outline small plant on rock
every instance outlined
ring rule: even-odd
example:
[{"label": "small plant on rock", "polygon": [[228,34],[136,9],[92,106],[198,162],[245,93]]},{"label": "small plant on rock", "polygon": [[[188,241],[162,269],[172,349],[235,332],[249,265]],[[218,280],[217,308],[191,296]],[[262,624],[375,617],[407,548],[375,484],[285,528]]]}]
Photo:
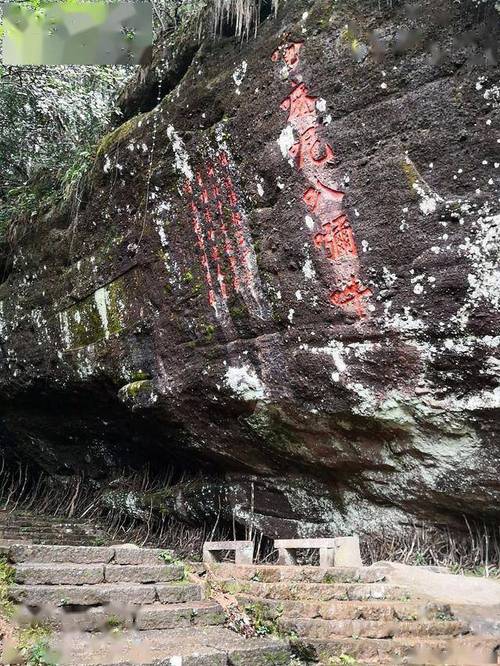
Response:
[{"label": "small plant on rock", "polygon": [[18,639],[18,649],[20,654],[28,666],[57,666],[58,662],[58,658],[54,651],[50,648],[49,639],[51,633],[50,629],[43,625],[36,626],[27,628],[20,631]]},{"label": "small plant on rock", "polygon": [[345,654],[341,654],[339,657],[335,657],[331,658],[328,662],[329,666],[354,666],[358,663],[356,659],[349,655]]},{"label": "small plant on rock", "polygon": [[171,565],[181,565],[182,563],[171,551],[165,550],[160,552],[159,556],[162,561],[166,564]]},{"label": "small plant on rock", "polygon": [[117,616],[116,615],[112,615],[108,617],[106,621],[106,625],[110,630],[115,631],[120,630],[124,628],[124,624],[122,620]]},{"label": "small plant on rock", "polygon": [[265,607],[261,604],[256,603],[252,604],[245,605],[245,610],[251,620],[251,622],[256,634],[260,636],[275,635],[279,633],[279,630],[276,622],[277,618],[271,618]]},{"label": "small plant on rock", "polygon": [[444,607],[437,611],[435,616],[437,620],[442,621],[453,621],[455,618],[449,607]]}]

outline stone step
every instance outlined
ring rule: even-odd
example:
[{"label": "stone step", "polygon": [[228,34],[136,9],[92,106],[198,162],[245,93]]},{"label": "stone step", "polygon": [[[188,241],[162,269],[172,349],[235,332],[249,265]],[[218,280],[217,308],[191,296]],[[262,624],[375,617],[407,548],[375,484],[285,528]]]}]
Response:
[{"label": "stone step", "polygon": [[11,548],[9,556],[12,563],[46,563],[50,564],[61,563],[87,564],[98,563],[108,563],[115,557],[115,548],[111,547],[83,546],[51,545],[39,545],[21,544]]},{"label": "stone step", "polygon": [[136,584],[118,583],[105,583],[98,585],[11,585],[9,592],[12,601],[33,607],[54,606],[88,606],[112,603],[132,605],[151,604],[157,601],[164,604],[169,603],[179,603],[202,600],[202,589],[198,584],[180,583]]},{"label": "stone step", "polygon": [[358,601],[373,600],[391,600],[406,601],[410,600],[410,594],[405,588],[390,584],[378,583],[369,584],[359,583],[311,583],[291,581],[272,583],[263,583],[251,581],[238,581],[230,579],[223,579],[218,582],[222,591],[232,594],[247,594],[265,599],[329,601],[336,600],[354,600]]},{"label": "stone step", "polygon": [[284,632],[297,634],[305,640],[310,639],[329,639],[337,637],[361,637],[377,639],[386,639],[401,636],[457,636],[469,633],[468,625],[459,621],[381,621],[359,620],[331,620],[295,618],[297,619],[281,618],[278,625]]},{"label": "stone step", "polygon": [[219,625],[224,624],[226,616],[224,610],[218,603],[210,601],[207,601],[196,604],[178,604],[164,605],[156,603],[151,605],[142,607],[138,610],[135,622],[136,629],[141,630],[150,630],[169,629],[182,626],[201,625]]},{"label": "stone step", "polygon": [[100,563],[107,564],[112,561],[116,564],[129,565],[165,564],[163,557],[167,555],[171,555],[170,551],[150,548],[140,548],[131,544],[106,547],[92,546],[45,545],[22,544],[11,547],[10,558],[13,563],[36,563],[85,564]]},{"label": "stone step", "polygon": [[104,572],[105,568],[103,564],[86,564],[82,566],[81,564],[50,564],[29,563],[25,564],[17,564],[15,568],[15,580],[17,584],[32,585],[93,585],[105,582]]},{"label": "stone step", "polygon": [[63,564],[28,563],[15,565],[15,579],[17,583],[28,585],[86,585],[106,583],[153,583],[179,581],[184,578],[184,567],[177,565],[163,565],[159,564],[151,565],[83,564]]},{"label": "stone step", "polygon": [[70,546],[94,546],[96,542],[96,535],[86,535],[60,532],[55,534],[41,534],[36,532],[30,533],[24,533],[16,531],[0,531],[0,538],[8,540],[17,543],[27,543],[50,545],[57,541],[58,544],[62,544]]},{"label": "stone step", "polygon": [[40,533],[51,533],[56,534],[62,531],[78,532],[84,534],[88,534],[81,525],[62,523],[33,524],[21,525],[14,523],[8,523],[0,526],[0,530],[14,530],[23,533],[35,532]]},{"label": "stone step", "polygon": [[165,563],[163,559],[164,556],[169,555],[172,557],[172,551],[161,549],[139,547],[129,544],[114,546],[115,555],[114,556],[114,563],[122,565],[157,564],[163,562]]},{"label": "stone step", "polygon": [[275,619],[279,617],[293,618],[317,618],[327,620],[359,620],[382,621],[400,621],[437,620],[446,621],[454,619],[449,607],[447,604],[423,603],[419,604],[406,602],[378,601],[330,601],[324,602],[263,599],[247,595],[237,595],[237,599],[242,606],[248,605],[258,607],[260,613],[271,619]]},{"label": "stone step", "polygon": [[256,565],[248,566],[221,563],[209,565],[211,572],[217,578],[228,579],[232,578],[240,581],[269,582],[299,581],[303,582],[331,584],[336,583],[370,583],[381,582],[385,580],[385,573],[375,567],[340,567],[322,568],[311,566],[260,566]]},{"label": "stone step", "polygon": [[5,517],[0,514],[0,529],[4,527],[27,528],[40,528],[49,527],[56,528],[67,527],[84,531],[96,531],[92,525],[75,520],[66,520],[54,517],[52,518],[48,517],[26,516],[24,517],[13,514]]},{"label": "stone step", "polygon": [[266,638],[245,639],[230,630],[217,627],[198,627],[194,630],[191,628],[162,631],[123,632],[111,635],[89,634],[55,634],[51,640],[51,647],[60,655],[58,662],[63,666],[115,666],[135,663],[144,666],[157,666],[162,665],[181,666],[268,666],[289,664],[290,652],[287,644],[278,640]]},{"label": "stone step", "polygon": [[109,583],[123,583],[127,582],[134,583],[158,583],[180,581],[184,578],[184,567],[180,565],[152,564],[123,565],[111,564],[104,567],[105,581]]},{"label": "stone step", "polygon": [[431,638],[415,637],[395,638],[391,640],[383,639],[357,638],[338,638],[326,640],[306,640],[307,646],[315,652],[320,663],[330,666],[335,663],[334,659],[346,655],[364,664],[446,664],[450,666],[463,666],[467,664],[496,664],[496,649],[499,643],[498,639],[480,636],[472,636],[460,638]]},{"label": "stone step", "polygon": [[111,604],[107,606],[91,607],[84,610],[71,611],[67,608],[62,607],[46,607],[37,612],[25,607],[21,608],[16,617],[17,623],[21,626],[40,625],[49,626],[54,630],[68,632],[98,632],[115,629],[134,629],[140,631],[177,628],[193,626],[212,626],[224,624],[225,620],[225,612],[218,603],[211,601],[196,602],[165,605],[155,603],[140,607]]}]

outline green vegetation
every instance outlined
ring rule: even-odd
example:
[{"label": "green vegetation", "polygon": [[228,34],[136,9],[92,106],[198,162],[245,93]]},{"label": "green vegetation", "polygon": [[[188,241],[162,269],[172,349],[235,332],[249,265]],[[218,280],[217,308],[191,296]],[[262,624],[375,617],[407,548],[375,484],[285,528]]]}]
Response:
[{"label": "green vegetation", "polygon": [[479,565],[474,567],[466,567],[460,564],[454,564],[449,567],[451,573],[458,575],[462,575],[476,577],[483,577],[496,578],[500,579],[500,568],[496,567],[483,565]]},{"label": "green vegetation", "polygon": [[209,324],[205,324],[203,328],[204,328],[204,338],[207,343],[212,341],[214,339],[215,333],[215,328],[213,325]]},{"label": "green vegetation", "polygon": [[139,381],[143,381],[151,379],[150,375],[142,370],[138,370],[138,371],[133,372],[131,376],[131,381],[134,382]]},{"label": "green vegetation", "polygon": [[[124,66],[99,66],[93,65],[61,66],[0,66],[0,162],[3,166],[0,181],[0,241],[5,237],[9,226],[18,220],[35,218],[72,196],[76,202],[81,198],[81,186],[96,157],[102,157],[132,134],[145,114],[138,114],[101,138],[109,126],[110,117],[119,117],[120,111],[115,105],[124,84],[135,70]],[[258,26],[260,4],[259,0],[152,0],[155,38],[166,34],[173,44],[188,39],[197,42],[205,35],[219,33],[224,25],[233,25],[237,36],[247,39]],[[27,0],[35,13],[44,11],[39,0]],[[124,40],[131,41],[136,38],[132,30],[124,27]],[[273,7],[277,10],[278,0],[272,0]]]},{"label": "green vegetation", "polygon": [[14,219],[33,217],[44,212],[74,191],[93,158],[95,144],[109,121],[118,91],[130,72],[125,67],[73,66],[45,67],[10,67],[0,67],[0,161],[3,167],[0,182],[0,237]]},{"label": "green vegetation", "polygon": [[160,552],[159,556],[162,561],[166,564],[171,565],[183,565],[182,561],[177,558],[176,557],[172,552],[167,550],[164,550]]},{"label": "green vegetation", "polygon": [[440,621],[453,621],[455,618],[450,608],[446,607],[444,607],[436,612],[435,618]]},{"label": "green vegetation", "polygon": [[122,632],[125,628],[125,624],[122,619],[115,615],[112,615],[107,618],[106,623],[106,627],[114,634],[118,634]]},{"label": "green vegetation", "polygon": [[50,629],[43,625],[36,626],[23,629],[19,632],[18,639],[18,650],[28,666],[56,666],[58,663],[57,655],[50,649],[49,640],[51,633]]},{"label": "green vegetation", "polygon": [[358,663],[356,659],[349,655],[345,654],[342,654],[338,657],[334,657],[330,658],[328,662],[329,666],[339,665],[342,666],[354,666]]},{"label": "green vegetation", "polygon": [[9,598],[9,587],[14,581],[14,570],[8,563],[5,557],[1,556],[0,559],[0,614],[7,618],[11,618],[14,612],[14,607]]},{"label": "green vegetation", "polygon": [[189,582],[188,575],[188,567],[178,558],[170,551],[164,549],[159,555],[160,559],[162,559],[165,564],[169,565],[178,566],[182,566],[183,570],[182,578],[175,583],[185,583]]},{"label": "green vegetation", "polygon": [[279,635],[280,633],[278,622],[280,615],[277,611],[273,612],[264,604],[256,602],[245,606],[245,610],[249,617],[256,634],[260,636]]}]

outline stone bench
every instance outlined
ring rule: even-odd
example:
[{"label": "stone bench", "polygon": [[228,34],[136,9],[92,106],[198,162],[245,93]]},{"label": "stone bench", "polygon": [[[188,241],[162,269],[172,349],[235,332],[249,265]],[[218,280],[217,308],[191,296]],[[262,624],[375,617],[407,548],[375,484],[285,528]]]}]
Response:
[{"label": "stone bench", "polygon": [[235,551],[235,563],[238,565],[252,565],[253,561],[253,557],[254,545],[253,541],[221,541],[217,542],[205,542],[203,548],[203,562],[208,563],[221,562],[221,552],[226,551]]},{"label": "stone bench", "polygon": [[357,567],[362,566],[359,543],[359,538],[356,536],[348,537],[324,538],[296,539],[275,540],[274,545],[279,553],[278,564],[283,565],[296,565],[296,551],[306,549],[318,549],[320,554],[320,567],[324,568],[336,566],[343,567]]}]

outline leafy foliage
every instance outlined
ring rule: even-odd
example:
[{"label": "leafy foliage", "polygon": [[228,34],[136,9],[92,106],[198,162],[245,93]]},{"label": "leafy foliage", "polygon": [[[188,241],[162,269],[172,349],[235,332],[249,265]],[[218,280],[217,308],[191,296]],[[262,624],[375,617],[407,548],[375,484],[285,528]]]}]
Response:
[{"label": "leafy foliage", "polygon": [[0,178],[0,198],[3,209],[0,213],[0,227],[15,209],[28,212],[46,194],[54,190],[54,182],[58,182],[59,188],[67,188],[80,176],[91,153],[92,147],[105,127],[113,107],[113,103],[118,87],[128,75],[128,69],[120,67],[81,66],[77,67],[64,66],[48,67],[9,67],[0,69],[0,160],[2,164],[2,174]]},{"label": "leafy foliage", "polygon": [[[40,66],[0,67],[0,161],[2,168],[0,179],[0,241],[14,218],[34,216],[42,208],[67,195],[85,172],[93,156],[95,144],[104,132],[112,113],[116,111],[114,103],[125,81],[134,71],[134,67],[106,66]],[[214,35],[222,32],[224,25],[232,25],[235,36],[246,39],[257,27],[264,4],[277,10],[278,0],[153,0],[155,34],[157,38],[166,34],[189,30]],[[35,12],[40,10],[40,0],[26,0]]]},{"label": "leafy foliage", "polygon": [[0,615],[7,617],[11,617],[14,611],[13,605],[9,599],[9,587],[14,581],[14,570],[8,563],[4,557],[0,557]]}]

